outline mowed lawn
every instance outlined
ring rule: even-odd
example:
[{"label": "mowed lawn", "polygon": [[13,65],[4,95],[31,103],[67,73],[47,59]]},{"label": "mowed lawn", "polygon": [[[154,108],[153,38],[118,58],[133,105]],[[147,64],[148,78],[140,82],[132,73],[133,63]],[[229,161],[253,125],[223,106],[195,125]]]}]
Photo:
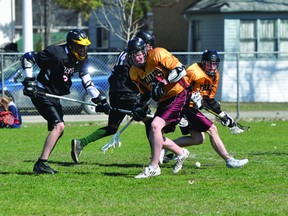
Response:
[{"label": "mowed lawn", "polygon": [[[37,175],[32,172],[34,163],[40,155],[47,133],[46,124],[24,124],[21,129],[0,129],[1,138],[0,149],[0,215],[110,215],[145,215],[149,216],[158,215],[284,215],[288,215],[288,156],[287,121],[269,121],[241,122],[241,124],[251,126],[251,130],[238,135],[230,134],[229,129],[216,123],[220,134],[229,152],[234,154],[236,158],[249,158],[248,166],[238,169],[227,169],[223,160],[212,149],[207,134],[205,143],[201,145],[188,147],[191,154],[189,159],[184,165],[183,169],[176,175],[172,173],[173,161],[161,166],[162,176],[148,179],[135,179],[134,176],[138,174],[150,163],[150,148],[146,138],[143,124],[132,123],[121,136],[122,146],[104,154],[100,150],[112,137],[105,138],[87,146],[81,155],[79,164],[74,164],[70,156],[70,142],[72,138],[79,138],[87,135],[103,125],[91,122],[75,123],[67,123],[64,135],[60,140],[50,158],[50,165],[60,173],[53,175]],[[174,133],[167,134],[167,137],[174,138],[182,136],[178,128]],[[196,160],[202,164],[200,168],[195,167]]]}]

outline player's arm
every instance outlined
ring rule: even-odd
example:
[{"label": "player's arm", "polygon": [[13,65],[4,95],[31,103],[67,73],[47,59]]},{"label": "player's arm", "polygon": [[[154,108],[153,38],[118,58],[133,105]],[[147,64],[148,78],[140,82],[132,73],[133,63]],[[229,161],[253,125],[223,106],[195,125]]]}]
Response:
[{"label": "player's arm", "polygon": [[23,55],[22,55],[20,59],[22,68],[24,73],[25,77],[22,83],[24,86],[23,90],[23,94],[30,97],[36,97],[37,95],[37,88],[38,84],[36,79],[37,78],[33,77],[32,71],[33,73],[32,66],[36,63],[35,56],[35,52],[27,52]]},{"label": "player's arm", "polygon": [[90,75],[88,72],[83,72],[85,73],[80,73],[80,77],[82,80],[82,84],[85,89],[88,93],[92,99],[90,100],[94,103],[97,104],[96,111],[99,112],[104,112],[105,114],[109,114],[110,112],[110,105],[108,104],[106,96],[100,94],[100,93],[96,87],[95,87]]}]

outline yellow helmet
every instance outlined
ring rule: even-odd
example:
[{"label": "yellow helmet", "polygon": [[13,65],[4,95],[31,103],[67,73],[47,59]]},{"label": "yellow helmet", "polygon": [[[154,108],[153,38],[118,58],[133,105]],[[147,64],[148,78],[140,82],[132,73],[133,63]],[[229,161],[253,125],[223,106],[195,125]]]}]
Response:
[{"label": "yellow helmet", "polygon": [[[79,29],[73,29],[68,32],[66,39],[68,47],[70,51],[77,59],[81,61],[85,59],[87,55],[87,48],[91,43],[89,40],[87,35],[83,30]],[[79,53],[77,45],[83,46],[85,47],[85,51],[83,53]]]}]

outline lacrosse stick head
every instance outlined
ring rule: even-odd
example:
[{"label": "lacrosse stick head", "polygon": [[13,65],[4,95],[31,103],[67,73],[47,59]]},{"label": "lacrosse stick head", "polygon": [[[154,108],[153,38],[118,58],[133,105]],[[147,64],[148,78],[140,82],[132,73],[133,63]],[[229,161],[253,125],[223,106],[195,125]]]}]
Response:
[{"label": "lacrosse stick head", "polygon": [[111,149],[118,147],[121,147],[120,134],[118,133],[116,133],[111,140],[102,147],[101,151],[104,153],[108,150]]},{"label": "lacrosse stick head", "polygon": [[245,131],[241,129],[236,125],[230,128],[230,133],[233,134],[239,134]]}]

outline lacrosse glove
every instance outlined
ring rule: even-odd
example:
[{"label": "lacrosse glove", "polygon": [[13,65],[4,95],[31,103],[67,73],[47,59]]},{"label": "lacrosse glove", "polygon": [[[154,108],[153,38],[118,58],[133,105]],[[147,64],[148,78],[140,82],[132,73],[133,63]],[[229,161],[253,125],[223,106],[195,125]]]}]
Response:
[{"label": "lacrosse glove", "polygon": [[38,83],[35,77],[26,77],[22,82],[23,86],[24,84],[23,94],[32,98],[36,98],[37,96],[37,91],[38,93],[37,86]]},{"label": "lacrosse glove", "polygon": [[199,91],[195,91],[197,92],[192,93],[190,99],[193,103],[193,107],[196,109],[201,109],[203,108],[203,104],[201,95]]},{"label": "lacrosse glove", "polygon": [[148,106],[146,106],[144,105],[143,107],[143,103],[139,103],[137,104],[136,104],[132,110],[132,116],[135,121],[142,121],[145,117],[146,119],[146,116],[149,111],[149,110]]},{"label": "lacrosse glove", "polygon": [[164,90],[164,83],[159,81],[155,78],[152,83],[151,93],[150,93],[153,100],[157,102],[163,97],[165,93]]},{"label": "lacrosse glove", "polygon": [[221,124],[224,126],[226,126],[230,128],[235,126],[235,123],[232,117],[230,117],[227,113],[222,111],[219,115],[221,117],[220,120]]},{"label": "lacrosse glove", "polygon": [[102,95],[98,96],[97,98],[92,98],[91,101],[97,105],[96,108],[96,112],[103,112],[108,115],[109,115],[111,107],[110,106],[107,101],[106,97],[104,96],[100,96]]}]

